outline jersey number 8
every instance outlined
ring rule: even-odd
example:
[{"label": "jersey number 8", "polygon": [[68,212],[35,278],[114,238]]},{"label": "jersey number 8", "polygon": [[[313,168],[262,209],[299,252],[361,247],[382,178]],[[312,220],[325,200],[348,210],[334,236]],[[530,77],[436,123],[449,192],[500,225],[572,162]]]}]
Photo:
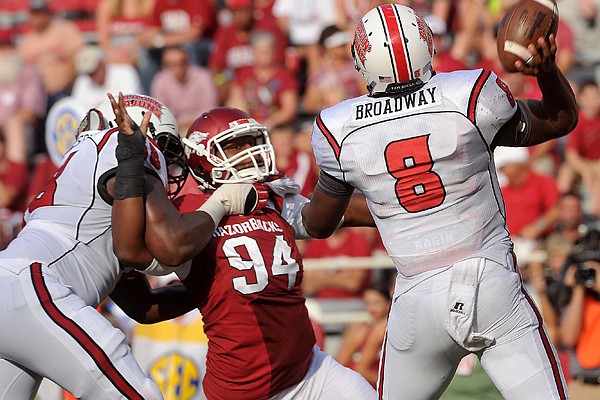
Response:
[{"label": "jersey number 8", "polygon": [[443,184],[438,174],[432,171],[434,164],[428,146],[429,134],[390,143],[385,150],[385,158],[388,171],[396,180],[395,190],[400,205],[411,213],[419,212],[439,206],[444,201],[446,194]]}]

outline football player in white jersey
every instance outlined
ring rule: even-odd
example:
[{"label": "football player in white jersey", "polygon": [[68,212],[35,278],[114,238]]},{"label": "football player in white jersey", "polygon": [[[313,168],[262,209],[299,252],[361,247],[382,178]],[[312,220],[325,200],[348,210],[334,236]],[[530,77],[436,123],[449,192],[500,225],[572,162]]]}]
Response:
[{"label": "football player in white jersey", "polygon": [[570,86],[555,64],[556,43],[553,34],[527,49],[534,55],[528,63],[517,62],[515,66],[521,73],[535,75],[544,99],[515,101],[507,85],[492,72],[479,69],[436,74],[431,65],[435,50],[431,32],[422,17],[407,7],[387,3],[368,12],[358,25],[352,47],[355,64],[366,80],[370,94],[347,100],[321,112],[314,125],[312,147],[322,173],[310,203],[303,209],[303,222],[309,235],[326,238],[337,225],[355,188],[364,194],[387,251],[397,267],[398,275],[382,355],[378,386],[380,399],[438,399],[451,380],[460,360],[468,353],[477,353],[487,373],[506,399],[567,399],[568,395],[558,359],[542,323],[541,315],[523,286],[505,222],[505,210],[491,154],[497,146],[530,146],[568,134],[577,123],[577,106]]},{"label": "football player in white jersey", "polygon": [[[145,173],[158,177],[166,193],[171,182],[176,188],[182,181],[181,174],[172,174],[169,183],[167,167],[172,171],[184,172],[183,151],[174,117],[166,107],[150,96],[128,95],[120,98],[127,110],[150,138],[141,143],[143,152],[114,152],[125,136],[116,129],[113,121],[102,116],[112,115],[110,101],[89,113],[82,126],[99,128],[81,132],[75,145],[68,152],[53,179],[30,204],[25,216],[25,227],[0,255],[0,399],[33,399],[43,377],[50,379],[81,399],[163,399],[160,390],[144,373],[135,361],[123,333],[97,312],[96,308],[111,292],[121,277],[123,269],[113,251],[111,220],[113,198],[118,199],[144,189]],[[180,221],[183,229],[188,229],[187,243],[190,254],[177,255],[191,258],[202,246],[194,233],[206,230],[209,236],[214,229],[212,216],[201,210],[187,215]],[[125,169],[125,173],[132,173],[139,184],[132,189],[113,185],[118,158],[125,163],[140,156],[145,166],[140,180],[135,170]],[[171,271],[151,258],[140,264],[129,265],[146,273],[163,274]],[[228,195],[245,198],[251,185],[225,185]],[[177,266],[180,259],[162,255],[162,261],[167,265]],[[224,211],[235,211],[233,200]]]}]

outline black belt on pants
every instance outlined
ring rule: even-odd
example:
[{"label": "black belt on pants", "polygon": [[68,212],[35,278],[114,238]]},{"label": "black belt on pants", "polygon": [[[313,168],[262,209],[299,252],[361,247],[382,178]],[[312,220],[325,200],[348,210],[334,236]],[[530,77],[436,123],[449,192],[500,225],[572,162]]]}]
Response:
[{"label": "black belt on pants", "polygon": [[577,376],[573,376],[573,379],[579,382],[586,384],[596,385],[600,385],[600,377],[588,377],[579,375]]}]

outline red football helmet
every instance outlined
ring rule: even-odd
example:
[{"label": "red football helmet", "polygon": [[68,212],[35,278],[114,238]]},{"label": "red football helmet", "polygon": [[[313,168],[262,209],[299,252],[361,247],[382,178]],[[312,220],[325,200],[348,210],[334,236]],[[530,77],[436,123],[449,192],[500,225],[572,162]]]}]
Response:
[{"label": "red football helmet", "polygon": [[[249,182],[263,181],[269,176],[277,173],[275,165],[275,156],[266,127],[258,123],[245,112],[238,109],[226,107],[219,107],[207,111],[195,120],[189,128],[186,137],[182,139],[190,172],[202,189],[215,189],[219,184],[226,183]],[[228,141],[243,136],[254,136],[254,145],[238,153],[231,157],[227,157],[223,149],[223,144]]]}]

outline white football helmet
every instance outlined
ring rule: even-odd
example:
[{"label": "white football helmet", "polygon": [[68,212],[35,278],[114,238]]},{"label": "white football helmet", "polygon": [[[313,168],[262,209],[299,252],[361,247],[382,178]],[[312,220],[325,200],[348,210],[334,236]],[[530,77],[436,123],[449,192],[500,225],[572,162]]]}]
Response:
[{"label": "white football helmet", "polygon": [[[264,181],[268,177],[277,173],[275,165],[275,156],[266,127],[256,121],[247,113],[238,109],[226,107],[218,107],[205,112],[192,123],[186,135],[182,140],[190,172],[202,189],[214,189],[223,183],[254,182]],[[223,146],[227,141],[244,136],[253,136],[254,145],[230,157],[226,156]]]},{"label": "white football helmet", "polygon": [[[123,97],[124,104],[129,115],[138,125],[142,122],[144,114],[148,112],[152,113],[147,133],[147,136],[154,141],[163,154],[166,161],[170,188],[169,195],[173,196],[177,194],[183,186],[188,171],[185,162],[183,147],[179,133],[179,128],[175,117],[169,109],[161,102],[149,96],[137,94],[125,94]],[[95,108],[106,121],[105,128],[111,128],[117,127],[114,114],[110,100],[107,100]]]},{"label": "white football helmet", "polygon": [[432,33],[429,27],[423,18],[411,8],[395,4],[386,4],[377,7],[366,13],[358,24],[352,46],[352,52],[356,69],[361,72],[366,82],[370,95],[391,94],[420,86],[428,81],[435,73],[432,66],[432,59],[435,52]]}]

